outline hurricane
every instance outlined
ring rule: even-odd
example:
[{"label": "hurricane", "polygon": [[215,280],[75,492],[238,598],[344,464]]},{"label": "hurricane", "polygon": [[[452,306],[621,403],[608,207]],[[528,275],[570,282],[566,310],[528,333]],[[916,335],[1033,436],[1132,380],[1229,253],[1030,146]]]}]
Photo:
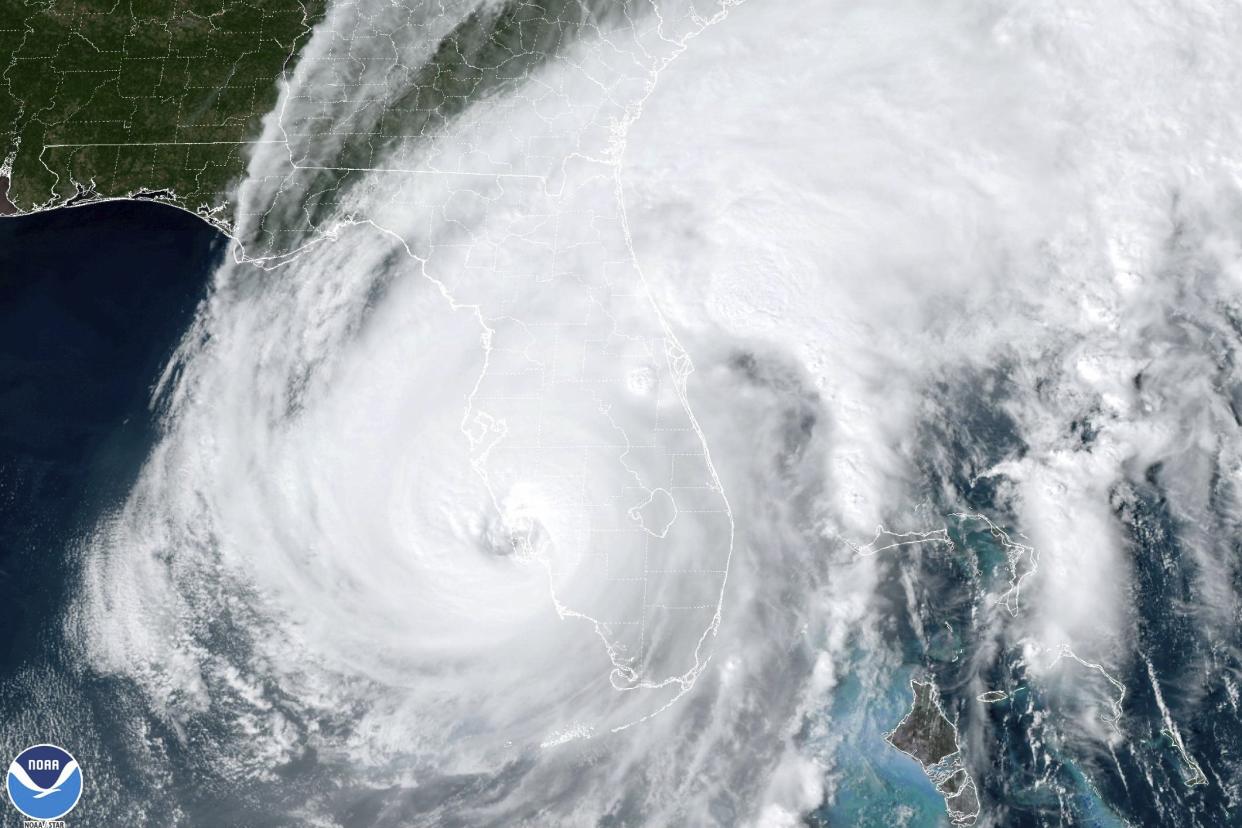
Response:
[{"label": "hurricane", "polygon": [[[144,769],[142,805],[119,796],[94,803],[99,824],[426,825],[1223,825],[1236,818],[1242,744],[1238,528],[1242,381],[1242,78],[1235,53],[1242,11],[1228,2],[972,3],[734,0],[333,0],[290,61],[234,196],[237,220],[230,249],[150,396],[160,432],[129,491],[75,544],[78,590],[63,623],[74,671],[115,698],[125,762]],[[923,755],[902,735],[917,722],[938,721],[945,748]]]}]

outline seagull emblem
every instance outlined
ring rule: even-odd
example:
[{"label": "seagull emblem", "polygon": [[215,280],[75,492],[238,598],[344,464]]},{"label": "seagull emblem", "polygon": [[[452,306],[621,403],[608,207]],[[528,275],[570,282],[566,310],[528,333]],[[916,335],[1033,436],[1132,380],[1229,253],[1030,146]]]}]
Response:
[{"label": "seagull emblem", "polygon": [[13,777],[24,787],[34,792],[34,799],[40,799],[58,792],[78,769],[77,760],[71,760],[64,766],[55,782],[48,788],[41,787],[32,780],[25,769],[16,760],[9,765],[9,774]]}]

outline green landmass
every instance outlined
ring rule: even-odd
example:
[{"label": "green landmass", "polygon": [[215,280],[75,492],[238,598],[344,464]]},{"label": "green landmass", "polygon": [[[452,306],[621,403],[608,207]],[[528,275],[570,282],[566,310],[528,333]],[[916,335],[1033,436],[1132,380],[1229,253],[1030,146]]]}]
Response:
[{"label": "green landmass", "polygon": [[956,727],[944,715],[938,706],[935,686],[929,682],[911,681],[914,697],[912,708],[896,729],[886,737],[890,744],[914,758],[925,768],[937,765],[950,756],[958,752]]},{"label": "green landmass", "polygon": [[888,742],[920,763],[929,779],[944,798],[951,825],[971,826],[976,823],[981,807],[976,786],[965,766],[957,741],[957,727],[944,714],[939,704],[939,692],[933,683],[911,680],[910,685],[914,696],[911,709],[894,730],[885,737]]},{"label": "green landmass", "polygon": [[228,189],[244,174],[248,144],[261,136],[261,117],[275,105],[278,77],[323,12],[323,0],[0,0],[0,132],[9,211],[26,212],[95,197],[148,196],[171,202],[229,227]]}]

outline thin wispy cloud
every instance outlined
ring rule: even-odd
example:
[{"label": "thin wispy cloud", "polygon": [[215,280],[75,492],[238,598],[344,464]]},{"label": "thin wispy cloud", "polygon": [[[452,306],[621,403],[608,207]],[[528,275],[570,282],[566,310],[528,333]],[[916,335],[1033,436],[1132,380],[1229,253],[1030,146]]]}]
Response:
[{"label": "thin wispy cloud", "polygon": [[[792,824],[853,785],[842,749],[905,699],[911,670],[955,682],[941,689],[984,804],[983,823],[1004,825],[987,710],[1033,698],[1065,726],[1025,734],[1096,773],[1100,791],[1148,761],[1143,734],[1169,731],[1189,762],[1196,746],[1179,731],[1207,699],[1184,676],[1237,685],[1236,521],[1239,251],[1237,9],[1225,4],[986,4],[953,10],[917,2],[427,3],[411,7],[364,1],[332,4],[285,80],[260,146],[238,191],[239,242],[159,388],[163,433],[129,499],[85,544],[85,597],[71,619],[93,669],[132,678],[164,720],[206,742],[225,780],[283,762],[340,783],[300,805],[304,819],[338,825],[364,799],[375,824]],[[1147,619],[1157,606],[1191,622],[1180,662],[1143,662],[1167,628]],[[1178,574],[1154,587],[1145,567],[1164,554]],[[923,541],[869,548],[878,524],[888,536]]]}]

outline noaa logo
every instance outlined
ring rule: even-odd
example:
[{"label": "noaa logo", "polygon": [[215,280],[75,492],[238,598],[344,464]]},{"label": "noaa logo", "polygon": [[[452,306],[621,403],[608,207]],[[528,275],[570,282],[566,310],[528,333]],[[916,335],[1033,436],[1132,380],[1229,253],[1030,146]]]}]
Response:
[{"label": "noaa logo", "polygon": [[25,749],[9,765],[7,777],[7,789],[10,800],[16,809],[28,818],[36,820],[56,820],[70,812],[79,801],[83,788],[82,771],[73,756],[61,748],[50,744],[40,744]]}]

